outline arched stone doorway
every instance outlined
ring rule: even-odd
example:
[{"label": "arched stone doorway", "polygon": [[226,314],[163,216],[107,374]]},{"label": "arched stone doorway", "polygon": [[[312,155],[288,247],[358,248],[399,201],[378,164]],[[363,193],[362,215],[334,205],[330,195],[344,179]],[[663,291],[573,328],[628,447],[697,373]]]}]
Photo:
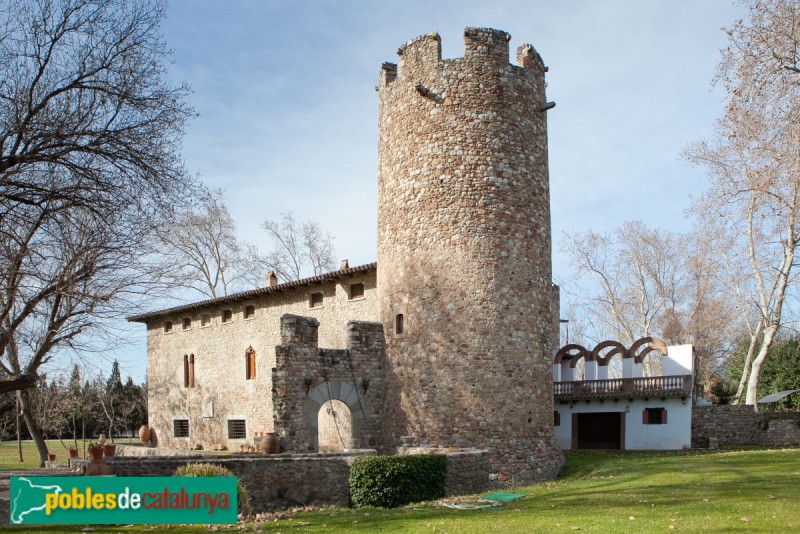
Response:
[{"label": "arched stone doorway", "polygon": [[[363,403],[359,398],[358,392],[352,384],[336,379],[320,383],[309,391],[303,406],[304,420],[309,438],[313,438],[313,450],[319,452],[326,452],[321,450],[320,433],[320,421],[325,422],[327,417],[332,417],[327,412],[327,406],[333,405],[338,418],[339,411],[344,412],[346,407],[350,415],[350,426],[349,439],[342,434],[345,443],[351,445],[347,448],[356,449],[362,447],[360,438],[362,430],[365,426],[366,415],[363,410]],[[334,425],[333,430],[340,451],[342,446]],[[329,403],[329,401],[337,401],[342,404]],[[339,430],[341,433],[342,425],[339,421]],[[326,442],[323,446],[327,447],[331,444]],[[340,410],[335,410],[336,405]],[[327,436],[329,431],[325,430]]]},{"label": "arched stone doorway", "polygon": [[350,410],[342,401],[334,399],[326,402],[321,407],[318,413],[318,448],[319,452],[339,452],[353,448],[352,417]]}]

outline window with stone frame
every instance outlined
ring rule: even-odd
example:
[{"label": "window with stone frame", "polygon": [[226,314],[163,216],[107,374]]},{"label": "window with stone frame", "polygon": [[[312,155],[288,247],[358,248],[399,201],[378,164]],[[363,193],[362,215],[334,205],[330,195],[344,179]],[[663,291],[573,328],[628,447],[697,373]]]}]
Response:
[{"label": "window with stone frame", "polygon": [[165,334],[172,333],[173,329],[173,325],[172,321],[165,321],[163,329]]},{"label": "window with stone frame", "polygon": [[667,410],[661,406],[657,408],[645,408],[643,412],[643,425],[656,425],[667,424]]},{"label": "window with stone frame", "polygon": [[245,307],[244,312],[244,319],[251,319],[255,317],[255,307],[254,305],[250,305]]},{"label": "window with stone frame", "polygon": [[182,324],[182,328],[183,330],[187,330],[191,329],[192,323],[192,319],[188,317],[183,319]]},{"label": "window with stone frame", "polygon": [[356,283],[350,285],[349,292],[349,300],[363,299],[364,297],[365,288],[364,283]]},{"label": "window with stone frame", "polygon": [[173,436],[177,438],[186,438],[190,437],[189,420],[187,419],[173,419]]},{"label": "window with stone frame", "polygon": [[222,323],[230,323],[232,320],[233,315],[232,314],[232,310],[228,309],[227,310],[223,310],[222,315]]},{"label": "window with stone frame", "polygon": [[203,314],[201,318],[201,327],[206,327],[211,326],[211,315],[209,314]]},{"label": "window with stone frame", "polygon": [[246,380],[255,380],[256,376],[256,354],[253,348],[249,347],[245,352],[246,368]]},{"label": "window with stone frame", "polygon": [[243,419],[231,419],[227,421],[228,439],[246,439],[246,421]]},{"label": "window with stone frame", "polygon": [[400,335],[404,334],[405,330],[405,323],[403,314],[397,314],[395,318],[395,327],[394,331],[395,335]]},{"label": "window with stone frame", "polygon": [[309,304],[309,308],[318,308],[323,307],[324,298],[322,292],[315,292],[310,295]]}]

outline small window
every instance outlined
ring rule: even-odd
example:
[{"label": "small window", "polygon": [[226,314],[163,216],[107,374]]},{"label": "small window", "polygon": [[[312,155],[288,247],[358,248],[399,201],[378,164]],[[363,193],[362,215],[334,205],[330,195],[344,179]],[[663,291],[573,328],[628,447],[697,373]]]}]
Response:
[{"label": "small window", "polygon": [[203,314],[201,318],[201,327],[207,327],[211,325],[211,315],[209,314]]},{"label": "small window", "polygon": [[232,321],[232,310],[228,309],[229,310],[224,310],[222,313],[222,323],[228,323]]},{"label": "small window", "polygon": [[228,420],[228,439],[246,439],[246,424],[245,420],[241,419],[232,420]]},{"label": "small window", "polygon": [[561,421],[560,413],[559,411],[554,411],[554,426],[560,426],[560,419]]},{"label": "small window", "polygon": [[192,323],[192,319],[187,317],[183,319],[182,326],[183,330],[187,330],[191,329]]},{"label": "small window", "polygon": [[250,306],[246,306],[244,312],[244,319],[250,319],[254,318],[255,314],[255,306],[251,305]]},{"label": "small window", "polygon": [[646,408],[643,412],[643,424],[648,425],[654,425],[667,424],[667,410],[664,408]]},{"label": "small window", "polygon": [[350,300],[359,299],[364,298],[364,284],[362,283],[350,284],[350,294],[349,296]]},{"label": "small window", "polygon": [[323,306],[323,293],[321,292],[311,293],[310,300],[310,308],[318,308]]},{"label": "small window", "polygon": [[187,438],[190,436],[189,429],[189,421],[186,419],[174,419],[173,422],[173,436],[177,438]]},{"label": "small window", "polygon": [[173,329],[173,325],[172,321],[167,321],[164,323],[164,327],[163,329],[165,334],[170,333],[171,333]]},{"label": "small window", "polygon": [[256,376],[256,354],[253,348],[249,347],[245,353],[246,359],[246,380],[255,380]]},{"label": "small window", "polygon": [[402,314],[397,314],[395,320],[395,335],[400,335],[404,333],[404,315]]},{"label": "small window", "polygon": [[195,359],[194,354],[190,354],[188,355],[184,355],[184,387],[195,387],[194,363]]}]

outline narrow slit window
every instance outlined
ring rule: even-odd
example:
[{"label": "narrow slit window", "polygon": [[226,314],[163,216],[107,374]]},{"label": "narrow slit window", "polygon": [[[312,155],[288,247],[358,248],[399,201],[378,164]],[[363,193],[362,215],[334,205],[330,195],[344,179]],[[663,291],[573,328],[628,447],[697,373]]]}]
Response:
[{"label": "narrow slit window", "polygon": [[560,426],[561,419],[560,412],[558,411],[554,411],[554,426]]},{"label": "narrow slit window", "polygon": [[396,335],[400,335],[404,333],[404,315],[402,314],[397,314],[395,320],[395,333]]},{"label": "narrow slit window", "polygon": [[188,360],[188,387],[195,387],[195,358],[194,354],[190,354]]},{"label": "narrow slit window", "polygon": [[189,367],[189,358],[188,354],[185,354],[183,358],[184,370],[184,387],[189,387],[189,378],[190,374]]},{"label": "narrow slit window", "polygon": [[250,306],[246,306],[244,312],[244,319],[251,319],[255,317],[255,306],[251,305]]},{"label": "narrow slit window", "polygon": [[323,293],[321,292],[311,293],[310,300],[310,308],[318,308],[323,306]]},{"label": "narrow slit window", "polygon": [[222,322],[224,323],[228,323],[232,321],[232,310],[228,309],[229,310],[224,310],[222,313]]},{"label": "narrow slit window", "polygon": [[232,419],[228,421],[228,439],[246,439],[246,424],[245,420],[241,419]]},{"label": "narrow slit window", "polygon": [[189,427],[189,423],[188,419],[174,419],[173,422],[173,436],[177,438],[186,438],[190,437]]},{"label": "narrow slit window", "polygon": [[246,366],[246,380],[255,380],[256,376],[256,354],[253,348],[251,347],[247,349],[245,354]]}]

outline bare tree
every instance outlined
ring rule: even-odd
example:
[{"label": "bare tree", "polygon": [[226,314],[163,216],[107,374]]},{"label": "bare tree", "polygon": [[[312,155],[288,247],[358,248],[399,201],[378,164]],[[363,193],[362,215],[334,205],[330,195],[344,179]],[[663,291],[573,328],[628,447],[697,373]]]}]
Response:
[{"label": "bare tree", "polygon": [[316,222],[308,222],[298,223],[291,213],[283,213],[280,220],[276,221],[266,220],[262,226],[272,241],[272,249],[266,257],[260,260],[265,269],[274,272],[277,276],[285,281],[296,280],[306,276],[313,276],[333,271],[336,267],[333,245],[333,237],[330,233],[324,232]]},{"label": "bare tree", "polygon": [[232,291],[240,289],[245,285],[255,286],[259,281],[254,266],[256,259],[247,246],[240,243],[236,237],[236,225],[225,204],[222,189],[203,196],[196,210],[183,215],[173,224],[162,228],[159,233],[163,252],[169,266],[166,279],[172,287],[181,287],[191,289],[211,298],[227,295]]},{"label": "bare tree", "polygon": [[53,355],[78,346],[87,333],[104,328],[104,318],[119,316],[120,309],[132,305],[146,283],[159,279],[149,246],[155,232],[196,189],[194,180],[185,173],[178,153],[185,123],[193,113],[183,100],[189,88],[171,86],[166,80],[166,49],[157,29],[166,12],[162,1],[10,0],[0,7],[0,250],[0,392],[32,387],[37,383],[39,370]]},{"label": "bare tree", "polygon": [[800,6],[795,0],[750,0],[748,20],[738,20],[728,31],[729,45],[723,52],[716,82],[723,85],[727,93],[727,104],[723,116],[717,121],[715,139],[693,145],[687,152],[691,161],[707,168],[712,180],[712,188],[698,203],[696,212],[716,215],[714,225],[725,229],[728,247],[738,249],[749,270],[747,278],[734,277],[751,340],[737,397],[741,399],[746,390],[745,403],[756,404],[760,374],[782,322],[787,293],[792,284],[792,272],[800,230],[797,219],[800,214],[800,68]]},{"label": "bare tree", "polygon": [[[670,344],[692,343],[696,348],[698,381],[706,381],[717,369],[719,360],[726,350],[729,337],[730,313],[705,247],[701,245],[702,234],[681,235],[650,229],[639,220],[626,223],[611,235],[601,235],[591,232],[566,235],[563,248],[571,257],[579,277],[589,278],[589,285],[584,287],[579,295],[573,295],[568,305],[571,314],[570,321],[581,328],[573,328],[574,335],[579,335],[591,344],[607,339],[614,339],[629,345],[639,338],[656,334]],[[650,361],[645,371],[649,374],[659,373],[658,361]]]}]

